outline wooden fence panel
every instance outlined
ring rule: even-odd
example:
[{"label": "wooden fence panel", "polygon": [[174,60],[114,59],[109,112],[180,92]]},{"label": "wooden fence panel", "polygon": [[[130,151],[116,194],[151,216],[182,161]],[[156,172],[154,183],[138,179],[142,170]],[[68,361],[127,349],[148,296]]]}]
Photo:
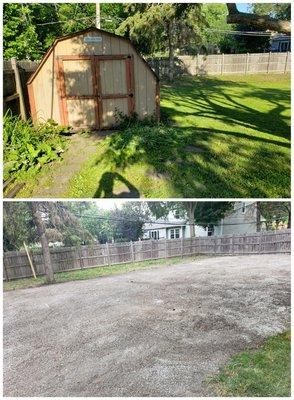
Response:
[{"label": "wooden fence panel", "polygon": [[[248,234],[201,237],[178,239],[167,239],[121,243],[101,244],[89,246],[70,247],[54,248],[50,249],[52,258],[54,273],[66,271],[125,263],[138,262],[146,260],[159,259],[179,256],[196,255],[234,255],[284,253],[290,253],[291,249],[291,231],[288,229],[281,231],[274,231],[260,232]],[[10,280],[28,277],[32,277],[32,273],[27,255],[24,251],[12,251],[4,253],[3,267],[3,280]],[[44,275],[43,255],[40,249],[29,252],[37,275]]]},{"label": "wooden fence panel", "polygon": [[[286,73],[291,71],[291,53],[287,52],[288,53],[258,53],[236,54],[216,54],[208,55],[180,56],[176,57],[174,73],[175,77],[178,77],[182,75],[189,75],[193,76],[198,75],[211,75],[234,74],[274,73]],[[169,76],[169,63],[167,58],[152,58],[147,61],[160,78]]]}]

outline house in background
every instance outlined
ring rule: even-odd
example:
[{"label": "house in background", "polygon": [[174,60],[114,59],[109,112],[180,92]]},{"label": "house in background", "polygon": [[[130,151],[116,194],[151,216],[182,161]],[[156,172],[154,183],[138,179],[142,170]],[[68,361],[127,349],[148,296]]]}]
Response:
[{"label": "house in background", "polygon": [[[238,234],[253,233],[257,232],[257,211],[256,202],[252,202],[235,202],[234,207],[224,218],[220,220],[219,224],[213,226],[213,235],[218,236],[230,234]],[[261,216],[261,230],[265,229],[265,225]]]},{"label": "house in background", "polygon": [[[181,218],[177,212],[170,212],[166,218],[160,218],[152,223],[148,223],[144,224],[143,229],[143,240],[150,239],[167,239],[190,238],[190,227],[187,223],[187,219]],[[207,229],[196,225],[195,228],[195,236],[208,236]]]},{"label": "house in background", "polygon": [[270,49],[271,52],[290,52],[291,50],[291,36],[286,35],[282,34],[276,34],[271,38]]}]

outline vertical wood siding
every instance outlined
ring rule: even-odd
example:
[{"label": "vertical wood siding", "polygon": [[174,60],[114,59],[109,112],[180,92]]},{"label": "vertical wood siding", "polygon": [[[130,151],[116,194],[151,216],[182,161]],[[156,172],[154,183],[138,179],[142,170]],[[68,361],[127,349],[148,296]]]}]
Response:
[{"label": "vertical wood siding", "polygon": [[[62,118],[58,101],[56,75],[53,67],[55,57],[61,56],[102,55],[129,55],[133,56],[134,84],[134,98],[131,102],[121,98],[100,101],[103,110],[101,117],[103,128],[111,127],[116,121],[114,117],[115,109],[128,115],[128,104],[132,106],[140,118],[156,115],[156,78],[129,43],[118,37],[113,37],[103,33],[94,31],[63,40],[57,43],[52,54],[48,58],[35,78],[32,83],[35,96],[35,104],[39,121],[53,118],[57,123],[62,123]],[[70,96],[93,94],[93,87],[91,67],[91,62],[87,60],[63,60],[63,65],[66,89],[66,94]],[[128,89],[126,78],[126,60],[105,60],[100,62],[101,89],[103,94],[126,94]],[[65,101],[68,108],[68,123],[79,127],[85,124],[92,128],[95,124],[95,117],[93,121],[93,112],[86,109],[94,104],[94,100],[70,100]],[[98,36],[102,38],[101,42],[88,44],[84,42],[85,36]],[[84,119],[80,114],[85,113]]]}]

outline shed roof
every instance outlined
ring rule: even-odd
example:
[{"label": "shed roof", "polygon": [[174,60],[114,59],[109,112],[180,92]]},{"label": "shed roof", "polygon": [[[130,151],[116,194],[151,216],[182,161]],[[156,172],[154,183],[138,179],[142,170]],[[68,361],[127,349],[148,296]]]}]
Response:
[{"label": "shed roof", "polygon": [[27,83],[27,84],[31,84],[35,77],[37,76],[43,65],[52,52],[57,43],[64,40],[77,36],[82,35],[88,32],[94,31],[103,33],[112,37],[118,38],[125,41],[132,46],[137,55],[140,57],[147,67],[152,73],[157,81],[159,81],[159,78],[147,62],[141,55],[134,45],[129,39],[119,35],[114,34],[104,30],[96,28],[97,27],[89,27],[89,28],[82,30],[63,36],[56,39],[55,40],[52,45],[47,51],[41,60],[37,68],[33,74],[30,77]]}]

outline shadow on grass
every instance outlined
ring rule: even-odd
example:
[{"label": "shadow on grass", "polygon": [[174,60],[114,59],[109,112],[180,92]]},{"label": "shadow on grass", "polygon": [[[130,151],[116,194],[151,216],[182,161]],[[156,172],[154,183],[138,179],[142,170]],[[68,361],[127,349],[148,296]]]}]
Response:
[{"label": "shadow on grass", "polygon": [[[108,140],[107,147],[103,157],[109,163],[111,171],[119,169],[122,174],[127,167],[142,161],[151,166],[155,173],[165,177],[180,197],[288,197],[290,183],[290,128],[283,114],[289,105],[290,98],[289,91],[285,89],[261,88],[257,90],[255,85],[242,82],[226,81],[213,78],[186,78],[173,86],[165,86],[162,92],[166,101],[162,111],[165,118],[173,121],[173,125],[154,125],[137,122],[128,128],[113,134]],[[108,172],[103,175],[95,196],[100,197],[104,189],[104,197],[113,197],[113,183],[115,179],[124,180],[123,175],[115,176],[113,172]],[[256,108],[256,100],[260,105],[260,109]],[[211,126],[203,128],[201,124]],[[136,188],[134,193],[139,194]],[[250,99],[255,99],[252,104]]]},{"label": "shadow on grass", "polygon": [[[93,198],[102,198],[100,197],[109,198],[139,198],[140,194],[134,185],[133,185],[121,175],[115,172],[105,172],[102,176],[100,181],[99,186]],[[119,181],[127,187],[128,191],[118,193],[114,194],[114,187],[115,181]]]}]

